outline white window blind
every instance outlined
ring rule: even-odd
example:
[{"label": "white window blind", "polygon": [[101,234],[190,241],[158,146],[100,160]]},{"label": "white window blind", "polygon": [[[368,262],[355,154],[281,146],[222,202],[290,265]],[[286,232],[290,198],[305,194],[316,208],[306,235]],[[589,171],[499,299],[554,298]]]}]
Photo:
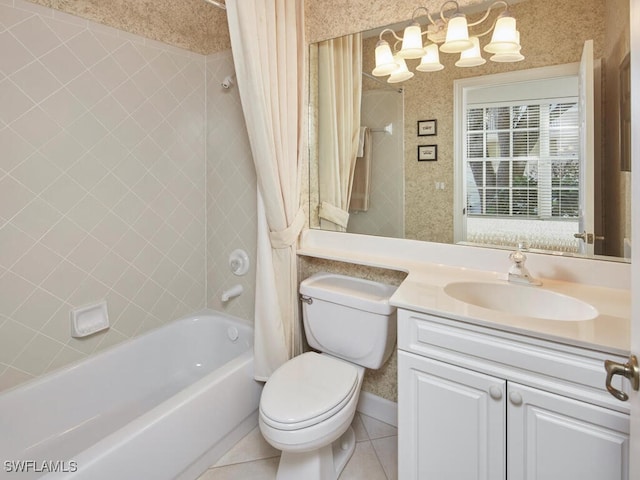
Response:
[{"label": "white window blind", "polygon": [[466,111],[465,134],[465,174],[467,205],[466,214],[471,217],[493,217],[539,219],[574,219],[578,217],[579,187],[579,121],[577,99],[573,98],[519,102],[506,102],[468,106]]}]

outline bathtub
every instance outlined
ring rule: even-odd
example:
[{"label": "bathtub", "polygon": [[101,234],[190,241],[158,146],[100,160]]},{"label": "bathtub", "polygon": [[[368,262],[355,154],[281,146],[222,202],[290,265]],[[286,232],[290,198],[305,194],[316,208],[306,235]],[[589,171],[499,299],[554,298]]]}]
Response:
[{"label": "bathtub", "polygon": [[52,479],[127,480],[194,479],[257,425],[257,411],[262,384],[253,380],[253,329],[241,320],[212,311],[205,312],[178,320],[63,369],[32,381],[0,395],[0,478],[23,480],[34,478]]}]

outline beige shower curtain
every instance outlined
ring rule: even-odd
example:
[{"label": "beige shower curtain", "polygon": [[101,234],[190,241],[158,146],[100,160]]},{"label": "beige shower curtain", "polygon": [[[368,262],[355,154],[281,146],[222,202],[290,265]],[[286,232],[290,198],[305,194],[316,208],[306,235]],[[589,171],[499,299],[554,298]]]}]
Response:
[{"label": "beige shower curtain", "polygon": [[320,206],[319,213],[321,228],[342,231],[346,231],[350,198],[359,140],[362,81],[362,45],[360,33],[321,42],[318,49],[319,73],[318,87],[319,91],[318,121],[319,137],[318,141]]},{"label": "beige shower curtain", "polygon": [[305,217],[299,205],[300,166],[302,134],[304,41],[303,28],[303,2],[296,0],[227,0],[227,14],[237,80],[258,180],[258,233],[255,311],[255,379],[266,380],[274,370],[302,350],[297,301],[296,242],[305,222]]}]

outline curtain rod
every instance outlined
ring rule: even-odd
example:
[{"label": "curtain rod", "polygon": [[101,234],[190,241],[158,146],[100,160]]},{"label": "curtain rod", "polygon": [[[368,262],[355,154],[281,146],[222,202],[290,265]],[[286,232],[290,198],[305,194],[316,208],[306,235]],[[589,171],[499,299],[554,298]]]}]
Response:
[{"label": "curtain rod", "polygon": [[398,93],[402,93],[403,92],[403,88],[401,87],[396,89],[387,83],[368,73],[364,71],[363,70],[362,75],[380,84],[387,88],[389,88],[398,92]]}]

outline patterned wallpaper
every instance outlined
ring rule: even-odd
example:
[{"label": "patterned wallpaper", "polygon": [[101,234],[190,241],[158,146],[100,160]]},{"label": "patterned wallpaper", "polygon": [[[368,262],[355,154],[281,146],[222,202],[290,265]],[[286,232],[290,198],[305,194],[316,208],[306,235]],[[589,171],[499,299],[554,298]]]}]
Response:
[{"label": "patterned wallpaper", "polygon": [[34,3],[61,11],[144,37],[202,54],[208,54],[230,49],[229,35],[226,23],[226,12],[200,0],[155,0],[151,1],[145,0],[28,0]]}]

